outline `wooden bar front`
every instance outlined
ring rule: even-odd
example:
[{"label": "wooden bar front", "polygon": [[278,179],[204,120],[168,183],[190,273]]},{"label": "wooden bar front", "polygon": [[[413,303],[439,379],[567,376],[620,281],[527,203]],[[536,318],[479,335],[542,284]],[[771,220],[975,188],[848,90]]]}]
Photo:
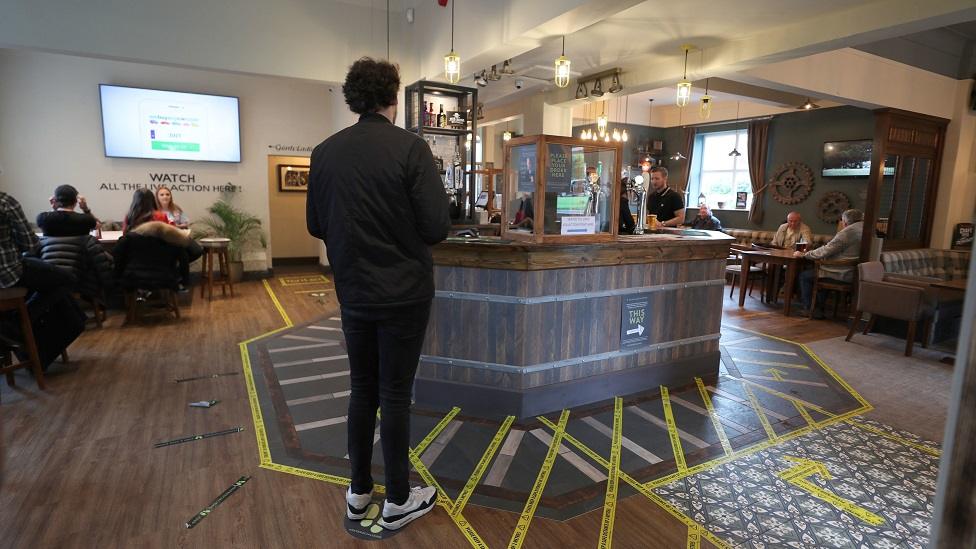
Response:
[{"label": "wooden bar front", "polygon": [[[466,241],[453,239],[434,247],[436,296],[415,385],[416,403],[423,408],[442,409],[458,405],[465,415],[493,418],[513,415],[520,419],[670,385],[693,383],[693,377],[714,377],[718,374],[720,329],[726,258],[732,238],[721,233],[702,231],[615,237],[613,242],[581,244],[539,244],[487,238]],[[646,321],[630,335],[624,335],[624,306],[645,307]]]}]

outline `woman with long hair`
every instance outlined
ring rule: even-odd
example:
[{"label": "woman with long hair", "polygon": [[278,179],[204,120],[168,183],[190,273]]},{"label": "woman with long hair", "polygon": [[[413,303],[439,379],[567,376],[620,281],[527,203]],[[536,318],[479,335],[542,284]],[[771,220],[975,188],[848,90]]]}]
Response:
[{"label": "woman with long hair", "polygon": [[158,210],[156,199],[152,191],[145,189],[139,189],[134,193],[132,202],[128,211],[123,221],[123,233],[126,233],[141,224],[150,221],[158,221],[169,223],[167,216],[162,212]]},{"label": "woman with long hair", "polygon": [[155,195],[156,200],[159,210],[165,214],[169,222],[179,228],[184,229],[188,228],[190,221],[181,208],[172,200],[172,191],[164,185],[157,188]]}]

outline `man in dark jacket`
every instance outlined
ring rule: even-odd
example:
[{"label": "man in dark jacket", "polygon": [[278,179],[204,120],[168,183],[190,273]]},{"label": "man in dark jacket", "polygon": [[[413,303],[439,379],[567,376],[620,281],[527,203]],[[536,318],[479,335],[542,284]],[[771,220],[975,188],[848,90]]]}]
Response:
[{"label": "man in dark jacket", "polygon": [[388,62],[362,58],[352,65],[342,89],[348,106],[361,117],[358,123],[335,134],[317,146],[312,153],[307,199],[307,225],[309,233],[325,242],[337,292],[350,365],[351,391],[348,413],[348,447],[352,470],[351,485],[346,495],[348,519],[362,520],[372,496],[373,482],[370,470],[377,406],[381,408],[381,436],[385,465],[386,499],[379,525],[394,530],[432,510],[437,495],[433,487],[408,488],[409,417],[412,388],[434,294],[432,255],[429,247],[445,239],[450,227],[447,198],[430,149],[421,138],[394,125],[400,80],[397,68]]},{"label": "man in dark jacket", "polygon": [[[86,235],[96,228],[98,221],[91,213],[85,197],[79,195],[77,190],[71,185],[59,185],[50,200],[53,210],[40,213],[37,218],[37,224],[46,236],[53,236],[57,237]],[[82,213],[75,212],[75,207],[80,207]]]}]

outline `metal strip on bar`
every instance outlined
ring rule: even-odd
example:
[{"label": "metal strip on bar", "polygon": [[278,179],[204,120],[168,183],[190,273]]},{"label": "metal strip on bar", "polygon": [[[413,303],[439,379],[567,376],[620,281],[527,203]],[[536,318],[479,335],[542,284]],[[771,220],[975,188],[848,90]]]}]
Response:
[{"label": "metal strip on bar", "polygon": [[529,304],[549,303],[567,301],[658,292],[700,287],[723,286],[727,283],[723,278],[683,283],[676,283],[639,287],[566,294],[526,297],[440,290],[435,292],[436,298],[466,300],[497,303]]},{"label": "metal strip on bar", "polygon": [[715,340],[721,337],[720,332],[706,335],[653,344],[638,348],[601,353],[580,357],[525,366],[520,366],[427,355],[421,355],[421,361],[430,363],[490,370],[495,371],[521,373],[526,374],[573,365],[581,364],[627,356],[685,345]]}]

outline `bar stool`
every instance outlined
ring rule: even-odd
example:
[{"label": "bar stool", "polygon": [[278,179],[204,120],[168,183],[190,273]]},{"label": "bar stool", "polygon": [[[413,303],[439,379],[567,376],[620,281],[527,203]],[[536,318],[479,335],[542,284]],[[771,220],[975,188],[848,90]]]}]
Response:
[{"label": "bar stool", "polygon": [[37,349],[25,300],[27,289],[22,287],[12,287],[10,288],[0,289],[0,312],[13,311],[18,311],[21,323],[21,329],[29,360],[7,365],[6,363],[10,353],[5,349],[3,360],[4,365],[0,367],[0,373],[5,374],[8,386],[15,386],[13,372],[18,369],[25,368],[30,368],[34,374],[38,387],[42,390],[46,388],[43,371],[41,367]]},{"label": "bar stool", "polygon": [[[219,237],[208,237],[198,241],[204,250],[202,270],[201,299],[204,295],[205,288],[208,295],[208,299],[212,299],[213,287],[216,284],[221,286],[222,295],[226,296],[226,287],[230,288],[231,296],[233,296],[233,285],[230,275],[228,253],[230,239]],[[218,261],[219,277],[215,278],[213,271],[215,255]]]}]

